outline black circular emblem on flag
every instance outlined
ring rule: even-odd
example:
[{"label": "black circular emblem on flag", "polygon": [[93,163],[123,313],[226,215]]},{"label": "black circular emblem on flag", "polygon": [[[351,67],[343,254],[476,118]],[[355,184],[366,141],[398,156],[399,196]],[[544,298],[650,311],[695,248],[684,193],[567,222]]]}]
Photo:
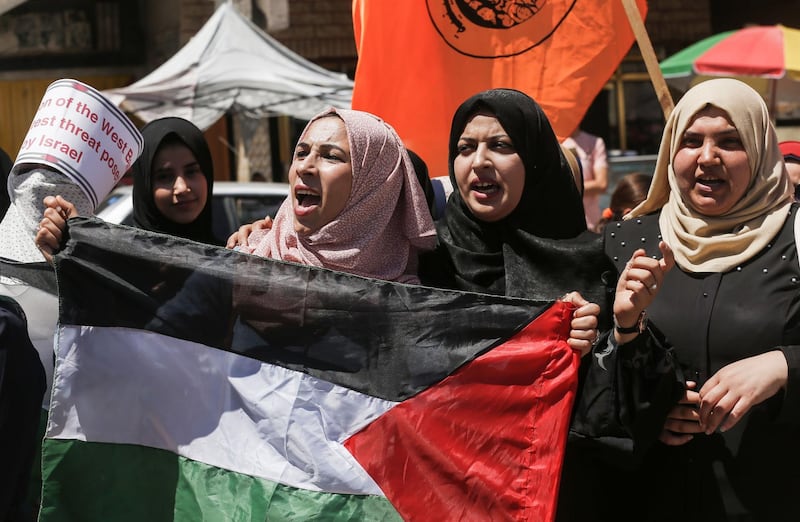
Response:
[{"label": "black circular emblem on flag", "polygon": [[425,0],[430,18],[437,31],[447,44],[459,53],[476,58],[494,58],[514,56],[525,52],[539,45],[549,38],[558,28],[572,9],[577,0]]}]

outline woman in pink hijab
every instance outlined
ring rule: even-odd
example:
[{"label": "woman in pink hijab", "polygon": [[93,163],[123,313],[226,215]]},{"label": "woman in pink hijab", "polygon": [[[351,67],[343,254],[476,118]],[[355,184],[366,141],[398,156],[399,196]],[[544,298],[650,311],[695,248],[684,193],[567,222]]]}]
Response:
[{"label": "woman in pink hijab", "polygon": [[378,117],[365,112],[330,108],[316,116],[309,122],[298,141],[289,173],[290,195],[278,211],[271,229],[254,230],[239,250],[262,256],[326,268],[372,278],[409,283],[418,283],[416,274],[418,251],[433,249],[436,239],[435,230],[423,192],[416,178],[409,156],[396,132]]}]

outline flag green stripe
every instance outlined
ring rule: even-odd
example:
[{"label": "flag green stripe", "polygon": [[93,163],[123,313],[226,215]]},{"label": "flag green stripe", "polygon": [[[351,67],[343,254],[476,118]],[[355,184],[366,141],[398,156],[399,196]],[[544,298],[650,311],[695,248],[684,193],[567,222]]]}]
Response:
[{"label": "flag green stripe", "polygon": [[134,522],[187,521],[320,521],[383,521],[402,520],[386,498],[376,496],[331,494],[297,489],[273,482],[223,470],[179,456],[167,451],[126,444],[89,443],[80,441],[45,439],[43,454],[43,474],[44,482],[40,522],[97,521]]}]

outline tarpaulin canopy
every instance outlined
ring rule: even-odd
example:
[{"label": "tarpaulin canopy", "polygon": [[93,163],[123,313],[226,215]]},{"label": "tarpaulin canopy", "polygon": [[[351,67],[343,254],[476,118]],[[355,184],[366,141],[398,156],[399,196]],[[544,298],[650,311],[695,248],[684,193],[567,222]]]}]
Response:
[{"label": "tarpaulin canopy", "polygon": [[25,2],[27,0],[0,0],[0,14],[6,13],[11,10]]},{"label": "tarpaulin canopy", "polygon": [[353,83],[344,74],[331,72],[312,63],[283,46],[244,17],[229,3],[224,3],[190,41],[171,58],[148,75],[129,86],[104,92],[113,102],[145,122],[164,116],[176,116],[188,119],[204,130],[229,111],[256,118],[279,114],[307,120],[328,106],[349,108]]}]

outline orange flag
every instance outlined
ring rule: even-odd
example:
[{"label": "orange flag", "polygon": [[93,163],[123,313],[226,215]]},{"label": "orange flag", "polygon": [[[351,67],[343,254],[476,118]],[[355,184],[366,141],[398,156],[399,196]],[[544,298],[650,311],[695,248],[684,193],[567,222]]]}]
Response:
[{"label": "orange flag", "polygon": [[[359,56],[352,103],[353,108],[378,114],[395,128],[408,146],[426,160],[431,177],[447,175],[447,145],[452,117],[459,104],[476,92],[495,87],[515,88],[529,94],[544,108],[559,138],[567,138],[579,124],[590,104],[611,76],[635,40],[621,2],[614,0],[353,0],[353,13],[356,44]],[[636,0],[642,15],[646,14],[646,0]]]}]

